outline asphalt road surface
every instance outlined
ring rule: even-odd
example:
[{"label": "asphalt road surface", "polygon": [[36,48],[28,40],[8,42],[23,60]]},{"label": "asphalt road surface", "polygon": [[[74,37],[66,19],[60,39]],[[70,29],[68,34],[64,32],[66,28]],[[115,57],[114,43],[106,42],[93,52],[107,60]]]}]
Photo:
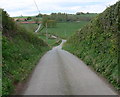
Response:
[{"label": "asphalt road surface", "polygon": [[95,73],[85,64],[79,59],[73,55],[66,51],[61,49],[62,45],[65,41],[63,40],[62,44],[59,46],[54,48],[45,54],[41,59],[39,63],[36,67],[34,72],[33,72],[32,76],[29,81],[27,89],[24,91],[23,95],[116,95],[116,93],[112,90],[108,84],[107,84]]}]

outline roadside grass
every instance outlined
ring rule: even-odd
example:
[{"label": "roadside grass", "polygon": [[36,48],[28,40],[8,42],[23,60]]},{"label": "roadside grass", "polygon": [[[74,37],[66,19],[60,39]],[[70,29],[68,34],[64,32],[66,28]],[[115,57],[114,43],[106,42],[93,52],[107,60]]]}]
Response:
[{"label": "roadside grass", "polygon": [[[79,22],[69,22],[57,23],[57,26],[54,28],[48,28],[48,33],[51,34],[52,34],[61,38],[66,39],[74,34],[74,32],[75,32],[82,27],[88,23],[87,21],[81,21]],[[39,33],[46,33],[46,29],[45,28]]]},{"label": "roadside grass", "polygon": [[39,33],[39,37],[45,41],[47,44],[48,42],[48,44],[52,49],[53,46],[57,46],[62,42],[60,38],[52,39],[54,38],[47,37],[46,39],[46,35],[40,35]]},{"label": "roadside grass", "polygon": [[45,34],[37,33],[35,33],[36,28],[37,30],[38,25],[36,24],[19,24],[23,27],[25,27],[30,33],[32,31],[34,33],[40,38],[44,40],[48,45],[52,47],[57,41],[59,39],[54,39],[47,37],[47,39]]},{"label": "roadside grass", "polygon": [[41,40],[42,39],[51,46],[52,46],[52,44],[56,42],[56,39],[53,39],[47,38],[47,40],[45,35],[40,35]]},{"label": "roadside grass", "polygon": [[36,46],[30,42],[28,42],[25,40],[24,40],[20,37],[15,37],[14,40],[10,40],[3,36],[3,49],[2,47],[3,51],[2,53],[3,55],[3,72],[2,76],[3,74],[3,80],[2,78],[3,84],[2,82],[3,86],[2,87],[3,95],[8,95],[12,93],[13,92],[14,92],[15,85],[20,82],[26,79],[29,74],[35,66],[39,60],[40,58],[49,48],[45,46],[45,47],[40,44],[37,44]]}]

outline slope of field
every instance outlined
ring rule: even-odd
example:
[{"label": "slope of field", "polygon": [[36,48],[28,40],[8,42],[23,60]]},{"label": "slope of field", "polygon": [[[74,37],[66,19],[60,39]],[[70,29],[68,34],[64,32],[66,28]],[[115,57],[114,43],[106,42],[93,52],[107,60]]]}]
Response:
[{"label": "slope of field", "polygon": [[[48,27],[47,32],[47,34],[54,35],[58,37],[59,38],[55,39],[48,37],[46,39],[46,30],[45,26],[43,29],[43,24],[40,31],[39,32],[38,36],[39,36],[51,46],[57,45],[59,43],[59,39],[61,42],[60,38],[64,38],[65,39],[73,35],[73,33],[82,27],[86,24],[87,24],[89,20],[96,16],[97,14],[94,13],[84,14],[77,15],[73,14],[67,14],[69,22],[66,21],[63,13],[63,16],[61,12],[61,15],[56,13],[55,17],[54,15],[48,15],[49,18],[57,21],[58,22],[56,27]],[[36,28],[37,30],[38,25],[36,24],[19,24],[23,26],[28,30],[34,32],[35,30]],[[39,17],[37,18],[40,20],[44,19],[44,15],[43,14],[43,18]],[[35,16],[34,18],[33,16],[31,20],[34,20]],[[26,17],[22,17],[20,18],[24,18]],[[18,17],[13,17],[16,18]],[[59,21],[60,20],[62,21]]]},{"label": "slope of field", "polygon": [[118,67],[119,66],[118,59],[118,35],[119,37],[118,33],[120,30],[117,29],[120,27],[120,6],[120,2],[117,2],[116,4],[110,7],[109,7],[102,13],[93,20],[91,22],[81,29],[71,37],[69,38],[67,42],[64,46],[63,48],[68,51],[76,55],[80,58],[87,64],[93,67],[96,71],[100,73],[107,78],[109,82],[111,82],[119,91],[120,87],[120,83],[119,78],[120,77]]},{"label": "slope of field", "polygon": [[14,92],[15,86],[20,82],[24,81],[28,76],[35,66],[37,62],[38,62],[40,58],[49,48],[47,44],[34,33],[30,32],[23,27],[20,26],[14,22],[12,18],[11,19],[5,11],[3,11],[2,14],[3,35],[2,42],[2,76],[2,95],[8,95]]},{"label": "slope of field", "polygon": [[36,32],[34,31],[38,28],[38,24],[19,24],[24,27],[29,31],[32,32]]},{"label": "slope of field", "polygon": [[56,42],[60,39],[54,39],[47,37],[47,41],[46,39],[46,35],[43,35],[46,33],[41,33],[40,31],[36,33],[35,31],[38,27],[38,24],[20,24],[20,26],[26,28],[29,32],[33,32],[34,33],[40,38],[44,40],[48,45],[52,47],[52,46],[56,44]]},{"label": "slope of field", "polygon": [[83,21],[89,21],[94,18],[94,17],[98,15],[99,14],[93,13],[85,14],[84,12],[84,14],[74,15],[68,14],[68,18],[70,18],[74,20]]},{"label": "slope of field", "polygon": [[[79,22],[62,22],[64,23],[60,22],[62,23],[57,23],[57,27],[53,28],[48,28],[48,33],[51,34],[58,36],[58,37],[66,39],[67,38],[74,34],[75,30],[76,32],[78,28],[79,30],[81,26],[82,27],[89,22],[85,21],[81,21]],[[46,33],[46,29],[45,28],[40,32],[42,33]]]}]

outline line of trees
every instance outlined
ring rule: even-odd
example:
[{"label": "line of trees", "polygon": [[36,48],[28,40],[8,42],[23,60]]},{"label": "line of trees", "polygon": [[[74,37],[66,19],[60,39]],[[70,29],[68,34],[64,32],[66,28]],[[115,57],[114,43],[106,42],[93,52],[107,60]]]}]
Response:
[{"label": "line of trees", "polygon": [[68,22],[81,21],[90,21],[93,17],[97,15],[98,14],[93,13],[89,13],[77,12],[76,14],[72,14],[62,13],[58,12],[60,13],[52,13],[49,15],[42,15],[42,17],[43,17],[47,16],[48,18],[48,19],[57,21],[58,22]]},{"label": "line of trees", "polygon": [[47,25],[48,28],[52,27],[56,27],[57,23],[55,19],[50,19],[48,15],[44,15],[42,21],[43,26],[46,27]]}]

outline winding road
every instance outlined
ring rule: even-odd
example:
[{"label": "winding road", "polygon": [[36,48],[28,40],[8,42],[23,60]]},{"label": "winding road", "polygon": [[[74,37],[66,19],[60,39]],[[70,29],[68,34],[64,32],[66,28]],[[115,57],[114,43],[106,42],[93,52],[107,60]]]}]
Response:
[{"label": "winding road", "polygon": [[36,67],[31,77],[29,83],[28,81],[28,86],[24,92],[23,95],[117,95],[116,92],[114,92],[108,84],[107,84],[94,72],[85,64],[79,59],[70,53],[66,51],[61,49],[63,44],[65,41],[64,39],[62,42],[60,46],[55,47],[44,55],[41,59],[39,63]]}]

